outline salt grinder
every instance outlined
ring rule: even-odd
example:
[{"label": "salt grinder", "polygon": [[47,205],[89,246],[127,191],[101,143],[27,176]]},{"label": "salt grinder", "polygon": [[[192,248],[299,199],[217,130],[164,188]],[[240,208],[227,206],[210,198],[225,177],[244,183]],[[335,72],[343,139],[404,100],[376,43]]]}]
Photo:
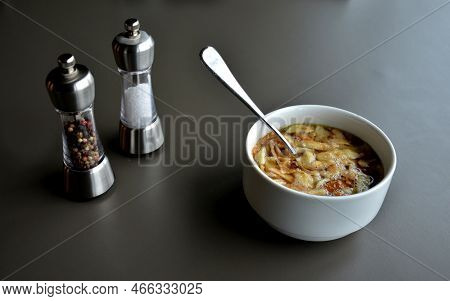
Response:
[{"label": "salt grinder", "polygon": [[140,29],[140,22],[136,19],[127,19],[124,24],[126,31],[119,34],[115,37],[112,43],[112,48],[117,66],[122,78],[122,89],[121,108],[119,130],[119,137],[120,147],[123,152],[130,155],[139,155],[151,153],[162,146],[164,139],[161,123],[156,110],[151,83],[151,68],[154,58],[154,39],[144,31]]},{"label": "salt grinder", "polygon": [[46,86],[52,102],[60,116],[63,128],[62,138],[63,142],[64,184],[65,192],[75,197],[92,198],[103,194],[113,185],[114,175],[108,159],[105,154],[96,129],[93,112],[93,105],[95,94],[94,78],[88,68],[83,65],[77,64],[73,55],[69,54],[62,54],[58,59],[58,66],[49,73],[46,80]]}]

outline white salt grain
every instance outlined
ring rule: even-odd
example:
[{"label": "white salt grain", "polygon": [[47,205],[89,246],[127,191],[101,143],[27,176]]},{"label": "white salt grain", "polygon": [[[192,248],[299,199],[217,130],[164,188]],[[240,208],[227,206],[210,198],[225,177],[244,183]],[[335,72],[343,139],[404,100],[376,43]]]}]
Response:
[{"label": "white salt grain", "polygon": [[154,110],[153,98],[151,86],[148,84],[139,84],[139,85],[126,89],[124,93],[124,97],[122,107],[122,119],[125,121],[126,125],[132,128],[143,128],[151,124],[152,120],[153,120]]}]

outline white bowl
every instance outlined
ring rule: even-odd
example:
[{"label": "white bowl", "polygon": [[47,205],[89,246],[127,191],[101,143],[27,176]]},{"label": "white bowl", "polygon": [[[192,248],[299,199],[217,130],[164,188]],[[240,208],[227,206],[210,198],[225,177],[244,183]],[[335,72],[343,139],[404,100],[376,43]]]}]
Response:
[{"label": "white bowl", "polygon": [[394,147],[388,137],[376,126],[365,118],[344,110],[332,107],[316,105],[301,105],[282,108],[267,115],[268,120],[280,128],[296,123],[310,123],[326,125],[344,130],[357,136],[369,144],[379,156],[383,164],[385,175],[381,182],[364,192],[347,196],[320,196],[312,195],[290,189],[274,181],[259,169],[252,155],[252,150],[259,139],[270,131],[260,120],[254,124],[247,135],[245,153],[244,158],[248,161],[244,164],[243,175],[243,185],[245,194],[250,204],[259,215],[272,227],[282,233],[295,238],[310,241],[326,241],[341,238],[358,230],[370,223],[377,214],[383,202],[391,181],[396,165],[396,155]]}]

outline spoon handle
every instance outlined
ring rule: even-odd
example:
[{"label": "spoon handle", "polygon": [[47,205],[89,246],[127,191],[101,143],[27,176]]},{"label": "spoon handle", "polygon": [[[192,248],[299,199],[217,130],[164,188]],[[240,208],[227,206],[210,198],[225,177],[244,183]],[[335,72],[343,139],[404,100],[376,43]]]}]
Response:
[{"label": "spoon handle", "polygon": [[266,120],[265,116],[262,112],[251,99],[243,89],[233,75],[228,67],[225,62],[217,51],[213,47],[209,46],[200,51],[200,56],[202,61],[215,76],[237,97],[254,113],[270,128],[272,129],[288,148],[292,154],[296,155],[296,151],[279,131],[279,130]]}]

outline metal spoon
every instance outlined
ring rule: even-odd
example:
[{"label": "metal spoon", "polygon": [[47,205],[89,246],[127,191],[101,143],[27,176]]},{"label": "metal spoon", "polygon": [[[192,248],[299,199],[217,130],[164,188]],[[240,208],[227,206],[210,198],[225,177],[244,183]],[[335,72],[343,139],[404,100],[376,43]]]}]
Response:
[{"label": "metal spoon", "polygon": [[279,131],[277,128],[276,128],[266,120],[265,116],[262,112],[250,98],[243,89],[235,78],[222,58],[218,52],[213,47],[209,46],[200,51],[200,56],[202,61],[205,65],[221,82],[255,114],[280,138],[287,147],[292,154],[296,156],[296,150]]}]

